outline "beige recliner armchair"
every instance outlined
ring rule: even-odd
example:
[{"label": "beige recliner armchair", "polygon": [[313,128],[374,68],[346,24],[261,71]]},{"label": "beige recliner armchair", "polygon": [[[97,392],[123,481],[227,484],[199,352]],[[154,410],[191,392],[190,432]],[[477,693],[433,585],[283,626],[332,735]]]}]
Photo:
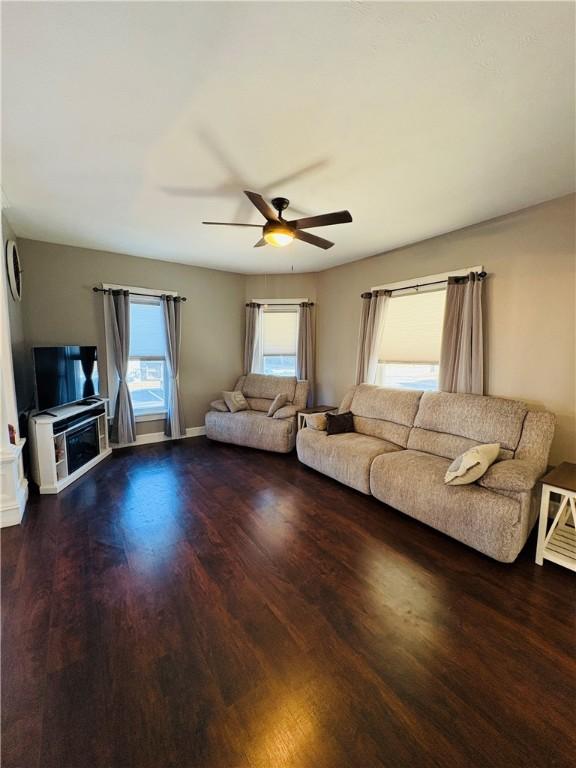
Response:
[{"label": "beige recliner armchair", "polygon": [[[206,434],[209,439],[270,451],[285,453],[292,451],[295,446],[297,427],[297,413],[306,407],[309,385],[307,380],[299,380],[295,377],[284,377],[256,374],[248,374],[239,378],[235,385],[234,390],[242,392],[251,409],[234,413],[212,409],[205,416]],[[287,394],[289,403],[281,408],[271,418],[267,414],[274,399],[279,394]]]}]

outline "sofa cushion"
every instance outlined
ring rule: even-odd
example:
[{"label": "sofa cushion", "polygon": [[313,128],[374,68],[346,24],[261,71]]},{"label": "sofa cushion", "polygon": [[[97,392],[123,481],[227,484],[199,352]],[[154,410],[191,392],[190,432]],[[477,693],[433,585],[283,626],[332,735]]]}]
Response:
[{"label": "sofa cushion", "polygon": [[[432,454],[453,460],[469,449],[482,444],[478,441],[456,435],[428,430],[415,427],[410,430],[407,446],[410,449]],[[514,452],[510,450],[501,448],[499,454],[499,459],[508,459],[513,458]]]},{"label": "sofa cushion", "polygon": [[422,393],[418,391],[399,390],[384,388],[372,385],[361,384],[354,389],[350,409],[354,415],[354,425],[357,432],[367,435],[380,438],[401,446],[406,447],[414,417],[417,411],[419,401]]},{"label": "sofa cushion", "polygon": [[294,446],[296,428],[295,423],[295,418],[287,419],[277,419],[269,418],[265,413],[252,411],[242,411],[235,413],[223,413],[215,411],[209,411],[205,416],[206,432],[208,438],[234,444],[278,452],[289,452]]},{"label": "sofa cushion", "polygon": [[422,391],[391,389],[365,384],[361,384],[356,387],[350,408],[354,415],[364,417],[389,421],[409,427],[413,425],[422,394]]},{"label": "sofa cushion", "polygon": [[444,482],[449,485],[468,485],[480,479],[497,458],[499,453],[500,447],[498,443],[475,446],[469,449],[455,459],[449,466],[445,475]]},{"label": "sofa cushion", "polygon": [[210,405],[210,409],[222,412],[227,412],[229,411],[228,407],[223,399],[219,399],[211,402]]},{"label": "sofa cushion", "polygon": [[296,377],[285,377],[257,374],[251,373],[246,376],[242,388],[243,394],[248,398],[263,398],[273,400],[277,394],[287,393],[289,402],[293,401],[295,393],[297,380]]},{"label": "sofa cushion", "polygon": [[514,560],[523,543],[520,528],[520,501],[512,495],[499,494],[477,485],[457,486],[444,485],[444,476],[450,462],[444,458],[411,450],[399,452],[383,454],[374,459],[370,474],[370,490],[377,499],[419,520],[500,561],[509,562]]},{"label": "sofa cushion", "polygon": [[366,494],[370,493],[369,477],[371,464],[375,457],[382,453],[402,450],[399,446],[380,439],[355,433],[347,433],[329,436],[325,433],[305,427],[298,432],[296,444],[298,457],[303,463],[349,486]]},{"label": "sofa cushion", "polygon": [[410,428],[406,426],[389,421],[359,416],[353,416],[355,432],[378,438],[383,439],[405,448],[408,442],[410,433]]},{"label": "sofa cushion", "polygon": [[267,413],[273,401],[272,399],[258,398],[246,398],[251,410]]},{"label": "sofa cushion", "polygon": [[294,405],[288,404],[277,410],[273,415],[273,419],[285,419],[293,417],[297,415],[299,409]]},{"label": "sofa cushion", "polygon": [[414,423],[414,427],[460,436],[483,443],[500,443],[502,448],[514,451],[518,444],[527,410],[526,404],[520,401],[477,395],[440,392],[427,392],[422,395]]}]

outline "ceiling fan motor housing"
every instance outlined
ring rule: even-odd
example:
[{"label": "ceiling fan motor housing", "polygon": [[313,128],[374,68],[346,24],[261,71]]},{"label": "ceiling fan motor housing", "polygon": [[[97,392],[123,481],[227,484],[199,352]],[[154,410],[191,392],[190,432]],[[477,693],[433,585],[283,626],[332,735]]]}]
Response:
[{"label": "ceiling fan motor housing", "polygon": [[268,232],[279,232],[286,231],[293,232],[295,228],[290,225],[285,220],[281,219],[281,223],[273,221],[267,221],[263,228],[263,234],[266,234]]},{"label": "ceiling fan motor housing", "polygon": [[276,197],[271,200],[272,205],[278,212],[281,218],[282,211],[288,208],[289,204],[289,199],[282,197]]}]

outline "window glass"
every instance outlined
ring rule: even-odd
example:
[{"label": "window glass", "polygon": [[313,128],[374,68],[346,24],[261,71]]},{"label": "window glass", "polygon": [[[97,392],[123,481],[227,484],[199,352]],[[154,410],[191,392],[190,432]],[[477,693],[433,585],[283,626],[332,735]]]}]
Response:
[{"label": "window glass", "polygon": [[446,291],[440,290],[393,297],[389,301],[385,317],[377,371],[376,383],[381,386],[432,391],[437,390],[442,331]]},{"label": "window glass", "polygon": [[140,300],[136,297],[130,301],[130,348],[127,381],[135,415],[160,415],[166,411],[167,393],[167,376],[165,352],[165,334],[163,310],[159,300]]},{"label": "window glass", "polygon": [[297,307],[293,309],[277,308],[265,309],[262,314],[262,349],[260,367],[260,372],[270,375],[285,376],[296,376],[296,361],[298,322],[298,316]]},{"label": "window glass", "polygon": [[379,363],[377,370],[377,376],[376,383],[380,386],[392,388],[411,389],[430,391],[437,391],[438,385],[439,364],[425,364],[417,363],[413,364],[407,363],[396,364],[392,363]]}]

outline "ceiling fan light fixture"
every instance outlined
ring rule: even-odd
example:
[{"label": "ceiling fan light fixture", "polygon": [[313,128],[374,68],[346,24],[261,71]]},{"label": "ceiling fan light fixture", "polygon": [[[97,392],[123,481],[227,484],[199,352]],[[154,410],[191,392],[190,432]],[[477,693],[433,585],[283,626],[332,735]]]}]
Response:
[{"label": "ceiling fan light fixture", "polygon": [[267,227],[263,235],[266,243],[275,247],[284,247],[290,244],[294,238],[294,233],[286,227],[280,226],[274,227]]}]

